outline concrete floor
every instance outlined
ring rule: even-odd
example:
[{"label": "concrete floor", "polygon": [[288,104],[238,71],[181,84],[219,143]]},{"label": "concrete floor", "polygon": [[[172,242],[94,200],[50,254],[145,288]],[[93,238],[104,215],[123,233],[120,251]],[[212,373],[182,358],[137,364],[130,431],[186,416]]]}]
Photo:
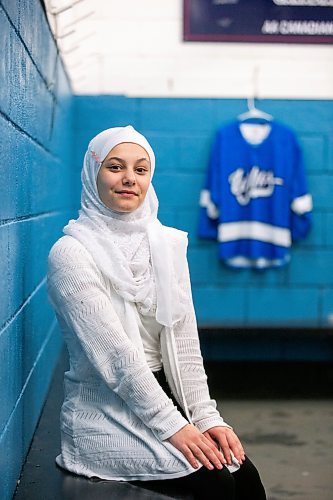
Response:
[{"label": "concrete floor", "polygon": [[333,404],[331,400],[275,400],[228,400],[223,402],[219,401],[218,406],[225,420],[232,425],[241,439],[246,452],[259,469],[269,500],[333,500]]}]

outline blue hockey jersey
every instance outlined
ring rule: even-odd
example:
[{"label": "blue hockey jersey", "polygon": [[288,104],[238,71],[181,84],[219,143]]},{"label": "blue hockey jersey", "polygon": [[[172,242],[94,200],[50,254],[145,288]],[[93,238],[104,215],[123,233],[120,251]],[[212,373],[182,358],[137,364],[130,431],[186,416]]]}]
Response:
[{"label": "blue hockey jersey", "polygon": [[[217,239],[219,256],[229,266],[262,268],[286,265],[290,258],[289,250],[292,242],[305,237],[310,229],[310,213],[312,209],[312,199],[308,191],[301,151],[294,133],[286,126],[275,121],[260,125],[241,123],[237,121],[224,126],[218,130],[211,153],[205,185],[200,198],[199,237]],[[257,132],[263,132],[260,142],[256,139]],[[252,135],[250,143],[248,135]]]}]

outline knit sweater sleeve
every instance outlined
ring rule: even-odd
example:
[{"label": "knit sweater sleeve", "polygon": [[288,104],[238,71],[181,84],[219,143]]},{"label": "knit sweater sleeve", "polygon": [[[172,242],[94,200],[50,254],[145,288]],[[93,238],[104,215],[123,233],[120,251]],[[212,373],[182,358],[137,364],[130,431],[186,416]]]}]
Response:
[{"label": "knit sweater sleeve", "polygon": [[182,319],[178,321],[174,327],[174,331],[178,358],[185,397],[193,423],[202,433],[214,426],[225,426],[230,427],[219,414],[215,400],[211,399],[207,382],[207,376],[204,367],[201,353],[196,319],[192,297],[189,271],[187,261],[186,261],[182,275],[179,282],[179,297],[184,305],[185,314]]},{"label": "knit sweater sleeve", "polygon": [[103,278],[94,263],[90,255],[81,244],[71,237],[65,236],[53,246],[49,255],[48,289],[50,301],[57,313],[77,338],[86,356],[104,382],[125,401],[128,406],[161,441],[168,438],[188,423],[165,393],[149,368],[144,356],[129,339],[113,306]]}]

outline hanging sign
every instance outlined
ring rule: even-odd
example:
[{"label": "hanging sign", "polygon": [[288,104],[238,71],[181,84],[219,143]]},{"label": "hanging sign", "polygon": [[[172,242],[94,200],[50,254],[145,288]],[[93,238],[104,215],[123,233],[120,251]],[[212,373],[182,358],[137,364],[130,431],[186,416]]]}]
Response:
[{"label": "hanging sign", "polygon": [[333,44],[333,0],[184,0],[184,40],[190,41],[254,42],[303,43],[320,43]]}]

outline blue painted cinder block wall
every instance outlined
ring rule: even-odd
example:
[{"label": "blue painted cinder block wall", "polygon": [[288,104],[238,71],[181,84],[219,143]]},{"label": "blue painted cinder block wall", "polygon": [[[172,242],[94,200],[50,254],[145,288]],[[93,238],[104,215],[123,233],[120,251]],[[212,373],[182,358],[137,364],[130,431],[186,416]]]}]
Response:
[{"label": "blue painted cinder block wall", "polygon": [[101,130],[112,126],[132,124],[148,137],[155,149],[157,164],[154,182],[160,201],[160,218],[162,222],[189,232],[189,258],[194,300],[200,326],[239,327],[327,327],[333,312],[333,101],[265,100],[258,103],[260,107],[294,129],[303,149],[309,184],[314,200],[313,230],[308,238],[293,247],[291,264],[285,268],[260,272],[228,269],[216,259],[216,243],[197,239],[197,229],[199,193],[203,183],[210,147],[217,127],[233,119],[247,108],[245,100],[129,98],[118,96],[76,96],[74,104],[75,156],[76,179],[79,186],[79,173],[85,149],[90,138]]},{"label": "blue painted cinder block wall", "polygon": [[70,87],[45,17],[41,2],[29,1],[1,0],[0,5],[0,41],[1,50],[0,73],[0,258],[0,421],[0,499],[6,500],[11,498],[43,404],[61,344],[53,313],[47,302],[45,280],[47,257],[50,246],[59,237],[62,227],[72,214],[72,177],[69,170],[71,153],[71,94]]}]

